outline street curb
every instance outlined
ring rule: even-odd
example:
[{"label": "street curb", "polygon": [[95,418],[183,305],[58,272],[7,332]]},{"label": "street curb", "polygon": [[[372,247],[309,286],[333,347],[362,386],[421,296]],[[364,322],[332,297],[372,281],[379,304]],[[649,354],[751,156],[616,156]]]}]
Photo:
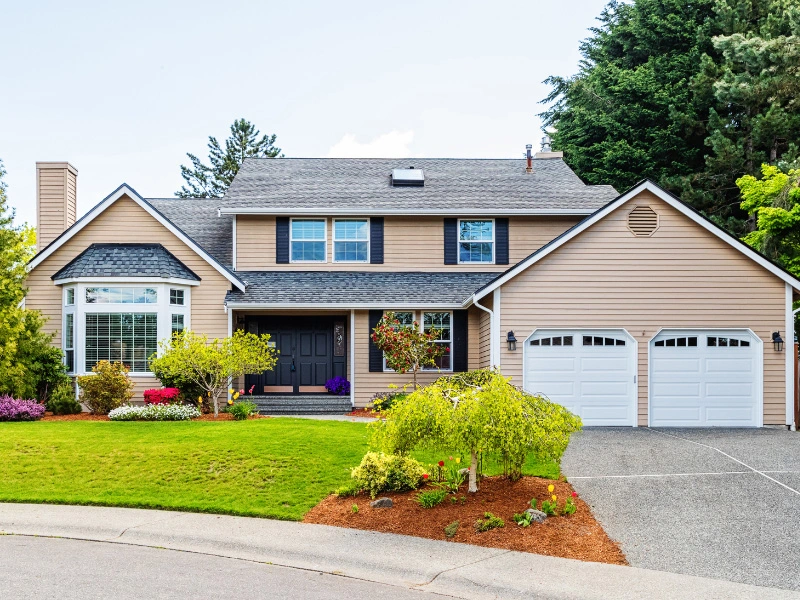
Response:
[{"label": "street curb", "polygon": [[193,513],[117,508],[31,504],[0,504],[0,534],[54,537],[151,547],[205,554],[331,574],[467,599],[514,598],[599,600],[604,599],[629,600],[651,597],[680,600],[713,599],[800,599],[800,593],[685,575],[580,561],[392,534],[274,520]]}]

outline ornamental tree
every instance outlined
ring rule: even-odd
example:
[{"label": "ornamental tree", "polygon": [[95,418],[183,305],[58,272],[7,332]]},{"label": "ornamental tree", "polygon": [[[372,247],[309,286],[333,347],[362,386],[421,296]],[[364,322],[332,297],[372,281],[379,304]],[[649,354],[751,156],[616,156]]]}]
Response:
[{"label": "ornamental tree", "polygon": [[418,389],[417,378],[417,372],[423,367],[437,367],[437,360],[450,351],[448,347],[434,343],[440,338],[442,331],[432,328],[427,331],[420,331],[419,322],[415,321],[410,325],[402,324],[393,312],[387,312],[382,317],[374,329],[371,338],[376,345],[384,354],[387,366],[391,369],[402,374],[412,372],[414,390]]},{"label": "ornamental tree", "polygon": [[581,419],[565,408],[542,397],[529,394],[514,386],[496,370],[480,370],[441,378],[397,401],[385,412],[386,420],[374,423],[373,443],[387,453],[406,454],[419,447],[437,450],[452,449],[470,456],[469,479],[469,492],[477,492],[477,472],[479,455],[496,452],[503,464],[506,476],[515,479],[520,477],[527,456],[532,455],[540,462],[559,461],[569,442],[570,435],[581,428]]},{"label": "ornamental tree", "polygon": [[207,336],[185,330],[175,334],[169,341],[160,343],[160,355],[151,357],[151,370],[164,375],[166,379],[174,380],[180,378],[190,381],[204,391],[213,403],[215,419],[218,415],[220,398],[227,394],[230,379],[273,369],[277,361],[276,350],[267,344],[270,338],[268,334],[257,335],[238,330],[231,336],[221,340],[216,338],[209,342]]}]

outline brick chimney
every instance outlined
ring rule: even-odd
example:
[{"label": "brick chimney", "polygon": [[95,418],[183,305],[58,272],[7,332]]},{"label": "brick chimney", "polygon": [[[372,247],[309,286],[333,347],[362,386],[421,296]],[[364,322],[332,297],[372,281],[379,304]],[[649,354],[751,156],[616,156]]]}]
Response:
[{"label": "brick chimney", "polygon": [[37,250],[43,249],[75,222],[77,205],[77,169],[66,162],[36,162],[37,181]]}]

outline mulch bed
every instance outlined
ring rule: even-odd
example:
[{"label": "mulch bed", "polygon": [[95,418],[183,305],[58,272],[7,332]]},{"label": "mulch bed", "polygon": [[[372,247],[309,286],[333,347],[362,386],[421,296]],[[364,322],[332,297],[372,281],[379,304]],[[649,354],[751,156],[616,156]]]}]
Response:
[{"label": "mulch bed", "polygon": [[[553,484],[561,506],[573,490],[569,483],[533,477],[524,477],[515,483],[499,476],[482,479],[477,494],[468,494],[464,485],[456,503],[452,503],[449,496],[440,506],[429,509],[422,508],[415,501],[416,492],[390,493],[383,495],[392,499],[394,506],[390,508],[371,508],[369,495],[340,498],[334,495],[328,497],[306,514],[304,522],[416,536],[431,539],[445,540],[444,527],[458,520],[460,525],[452,541],[602,563],[628,565],[617,543],[611,540],[592,515],[589,507],[580,498],[576,499],[577,511],[574,515],[550,517],[543,523],[533,523],[526,528],[517,525],[512,518],[513,514],[524,512],[533,496],[540,500],[550,497],[546,486]],[[475,531],[474,524],[487,511],[505,520],[505,527],[479,533]],[[358,512],[351,511],[354,504],[358,505]],[[462,504],[459,499],[466,496],[466,502]]]},{"label": "mulch bed", "polygon": [[357,417],[380,418],[386,418],[383,414],[376,412],[369,408],[359,408],[353,410],[345,415],[349,417]]}]

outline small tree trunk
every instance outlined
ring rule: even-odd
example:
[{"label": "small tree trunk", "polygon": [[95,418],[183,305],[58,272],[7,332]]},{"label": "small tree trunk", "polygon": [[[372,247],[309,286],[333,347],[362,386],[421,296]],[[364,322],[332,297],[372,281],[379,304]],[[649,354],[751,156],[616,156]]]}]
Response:
[{"label": "small tree trunk", "polygon": [[413,380],[413,387],[415,391],[418,389],[417,376],[418,365],[414,365],[412,372]]},{"label": "small tree trunk", "polygon": [[215,392],[213,396],[214,417],[215,419],[218,417],[219,411],[219,392]]},{"label": "small tree trunk", "polygon": [[478,492],[477,483],[477,466],[478,462],[477,458],[477,454],[474,449],[471,453],[471,462],[469,472],[469,479],[468,492],[473,493]]}]

